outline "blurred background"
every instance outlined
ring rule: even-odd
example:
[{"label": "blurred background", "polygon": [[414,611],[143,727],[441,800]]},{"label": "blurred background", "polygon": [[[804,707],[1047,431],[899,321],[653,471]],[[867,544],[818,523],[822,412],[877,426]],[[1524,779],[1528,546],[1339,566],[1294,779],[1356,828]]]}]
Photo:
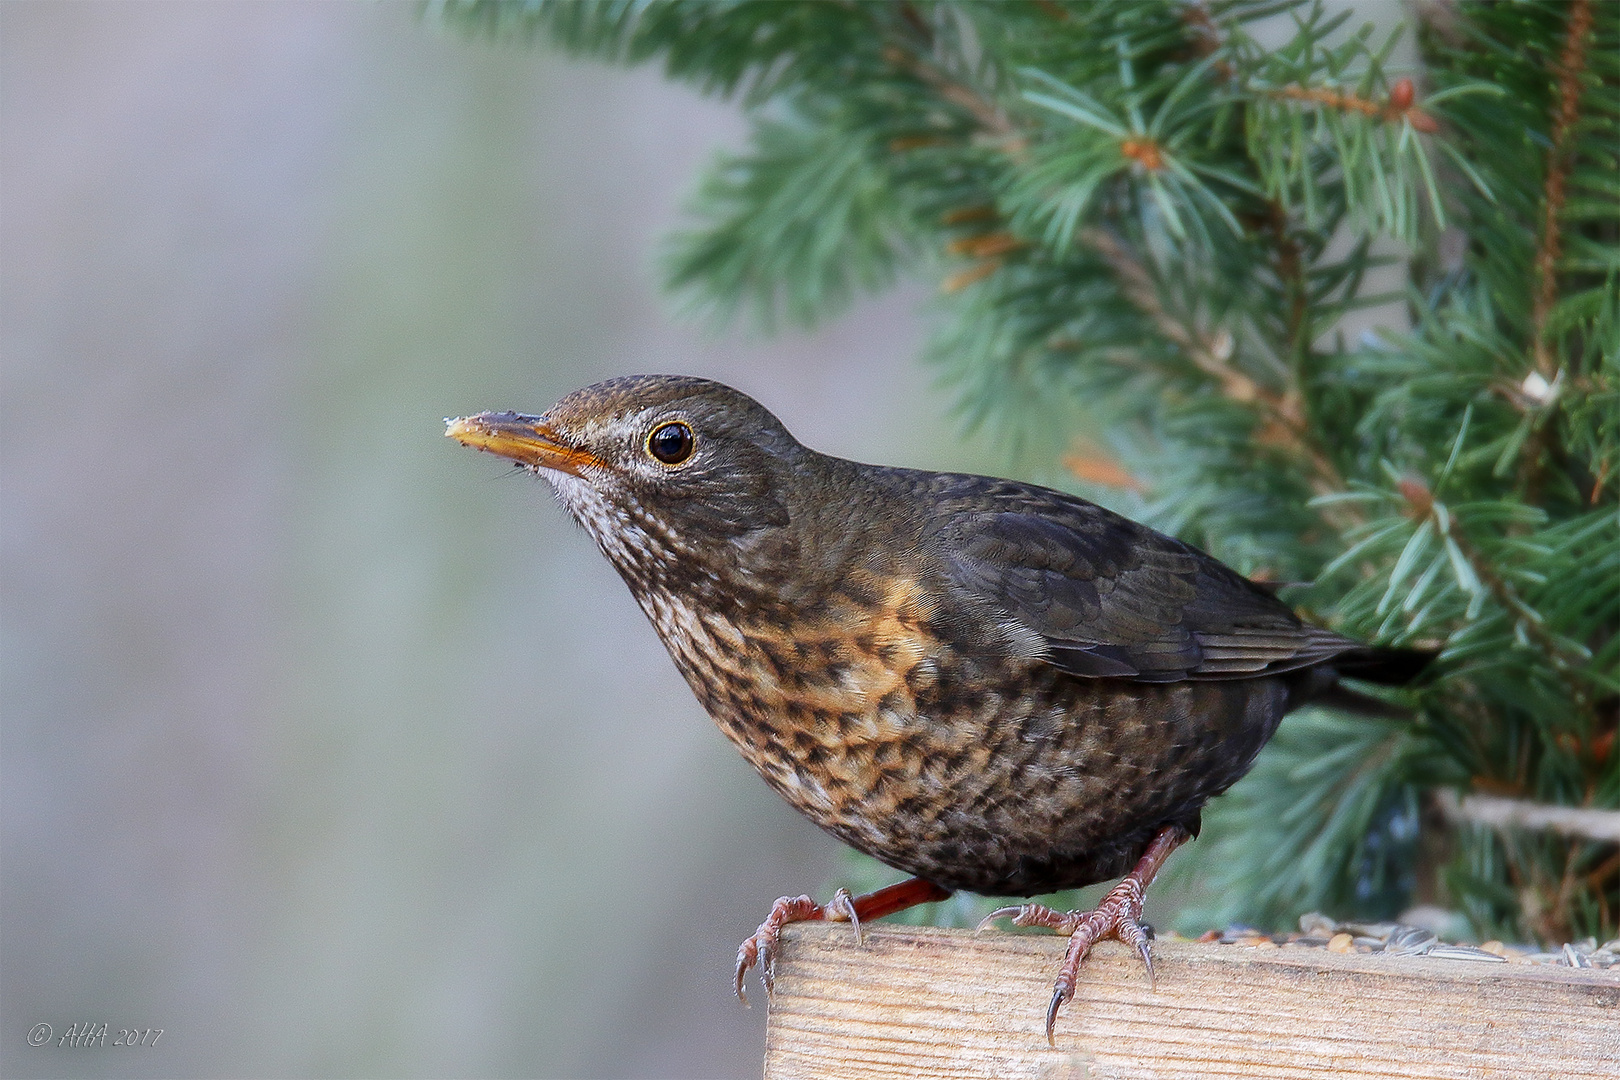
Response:
[{"label": "blurred background", "polygon": [[[825,889],[839,866],[835,845],[773,796],[711,726],[610,567],[534,481],[443,439],[441,417],[488,409],[541,410],[573,387],[629,371],[689,372],[724,379],[760,397],[808,444],[854,457],[939,468],[995,468],[993,455],[961,442],[916,355],[920,290],[902,290],[814,335],[713,338],[671,319],[656,290],[655,256],[701,163],[743,130],[733,111],[659,79],[452,37],[393,4],[0,4],[0,720],[0,1070],[10,1076],[754,1076],[761,1065],[764,1011],[738,1008],[728,988],[734,950],[779,894]],[[164,1031],[155,1047],[30,1048],[29,1028],[90,1023]]]}]

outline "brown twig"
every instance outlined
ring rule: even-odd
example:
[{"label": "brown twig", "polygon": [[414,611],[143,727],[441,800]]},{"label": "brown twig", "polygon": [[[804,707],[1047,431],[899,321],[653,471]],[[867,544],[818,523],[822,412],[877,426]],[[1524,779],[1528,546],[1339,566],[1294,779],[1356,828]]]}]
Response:
[{"label": "brown twig", "polygon": [[970,267],[949,276],[941,284],[941,291],[948,294],[956,292],[994,273],[1004,263],[1000,257],[983,259]]},{"label": "brown twig", "polygon": [[965,110],[987,131],[995,135],[1008,136],[1017,134],[1018,128],[1000,107],[973,89],[951,78],[932,63],[897,45],[890,45],[884,49],[884,58],[890,63],[906,71],[935,90],[945,100]]},{"label": "brown twig", "polygon": [[[1210,57],[1222,47],[1221,34],[1206,6],[1201,1],[1186,5],[1182,13],[1182,21],[1192,32],[1193,38],[1190,44],[1190,56],[1199,59]],[[1211,69],[1222,82],[1233,81],[1237,73],[1228,61],[1222,59],[1215,62]]]},{"label": "brown twig", "polygon": [[948,255],[966,255],[977,258],[981,258],[1004,254],[1028,246],[1026,242],[1005,231],[999,231],[990,233],[960,238],[947,243],[945,250]]},{"label": "brown twig", "polygon": [[1589,697],[1568,675],[1572,668],[1580,666],[1586,660],[1567,643],[1548,631],[1534,608],[1521,598],[1516,590],[1459,530],[1455,517],[1442,518],[1437,511],[1435,500],[1427,485],[1419,478],[1409,476],[1398,483],[1397,488],[1408,505],[1407,516],[1415,521],[1430,520],[1439,534],[1452,542],[1480,582],[1501,607],[1517,616],[1526,636],[1544,650],[1554,667],[1563,674],[1575,700],[1589,704]]},{"label": "brown twig", "polygon": [[1415,107],[1415,88],[1410,78],[1402,78],[1393,85],[1387,99],[1382,103],[1361,97],[1352,92],[1323,87],[1312,87],[1289,85],[1269,92],[1270,96],[1323,106],[1340,112],[1353,112],[1390,122],[1406,119],[1416,131],[1431,134],[1439,130],[1439,126],[1432,116]]},{"label": "brown twig", "polygon": [[1537,285],[1532,317],[1533,349],[1537,370],[1550,381],[1555,375],[1556,365],[1545,340],[1546,321],[1556,298],[1556,270],[1561,251],[1559,220],[1565,201],[1565,188],[1570,167],[1569,138],[1578,118],[1581,75],[1585,69],[1587,42],[1593,23],[1591,0],[1575,0],[1571,6],[1565,42],[1556,69],[1558,80],[1558,99],[1552,120],[1551,141],[1544,191],[1544,214],[1542,232],[1534,264]]},{"label": "brown twig", "polygon": [[[981,127],[991,134],[1008,138],[1008,150],[1015,153],[1022,146],[1016,125],[998,105],[974,89],[951,78],[935,65],[902,45],[890,44],[884,50],[885,60],[910,74],[933,89],[941,98],[967,111]],[[948,254],[967,254],[978,260],[971,266],[948,276],[941,284],[941,291],[948,294],[957,292],[995,273],[1003,264],[1007,253],[1027,245],[1004,231],[952,241],[946,248]],[[983,220],[994,220],[998,216],[994,206],[963,208],[946,214],[944,220],[947,225]],[[889,149],[896,152],[940,144],[944,140],[937,136],[914,136],[893,140]],[[927,30],[920,23],[920,16],[909,4],[902,10],[915,29]]]},{"label": "brown twig", "polygon": [[1232,349],[1231,334],[1221,329],[1209,335],[1194,329],[1166,309],[1160,301],[1156,285],[1146,267],[1115,238],[1102,229],[1083,229],[1080,239],[1103,256],[1115,274],[1127,299],[1152,321],[1160,333],[1179,348],[1198,369],[1214,379],[1228,399],[1259,408],[1264,417],[1255,439],[1261,445],[1273,445],[1304,456],[1311,464],[1315,475],[1311,486],[1320,493],[1343,490],[1343,480],[1334,464],[1311,442],[1300,396],[1292,391],[1280,393],[1264,387],[1229,363]]},{"label": "brown twig", "polygon": [[954,145],[958,140],[948,135],[932,133],[893,137],[888,144],[888,148],[891,153],[903,153],[911,150]]},{"label": "brown twig", "polygon": [[1276,273],[1288,297],[1287,326],[1286,332],[1290,348],[1297,352],[1309,342],[1301,342],[1308,312],[1308,297],[1300,248],[1288,231],[1289,222],[1286,210],[1276,199],[1269,201],[1267,224],[1273,236],[1276,255]]},{"label": "brown twig", "polygon": [[946,225],[953,225],[971,222],[993,220],[997,219],[999,215],[995,207],[988,204],[982,204],[954,209],[942,215],[942,223]]},{"label": "brown twig", "polygon": [[914,3],[906,0],[898,6],[901,18],[908,24],[921,40],[930,45],[934,42],[934,32]]},{"label": "brown twig", "polygon": [[1150,172],[1160,171],[1164,166],[1163,154],[1157,142],[1149,137],[1126,138],[1120,145],[1121,154],[1134,161]]},{"label": "brown twig", "polygon": [[1036,0],[1036,4],[1051,17],[1056,21],[1067,22],[1070,14],[1052,0]]},{"label": "brown twig", "polygon": [[[1585,68],[1587,43],[1593,20],[1590,0],[1575,0],[1571,7],[1565,42],[1555,69],[1558,87],[1557,100],[1552,119],[1544,192],[1542,230],[1534,262],[1535,290],[1532,312],[1531,349],[1536,371],[1550,385],[1559,382],[1559,363],[1547,341],[1546,324],[1557,297],[1557,266],[1561,253],[1560,217],[1565,203],[1567,181],[1573,156],[1569,142],[1579,114],[1580,78]],[[1533,427],[1520,451],[1518,475],[1526,498],[1533,501],[1539,494],[1544,462],[1556,433],[1546,413],[1533,419]]]}]

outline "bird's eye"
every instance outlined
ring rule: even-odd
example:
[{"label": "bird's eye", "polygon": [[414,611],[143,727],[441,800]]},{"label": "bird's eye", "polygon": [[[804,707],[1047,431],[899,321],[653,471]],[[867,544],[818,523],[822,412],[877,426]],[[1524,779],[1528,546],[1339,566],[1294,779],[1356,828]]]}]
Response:
[{"label": "bird's eye", "polygon": [[689,426],[682,422],[670,422],[661,425],[654,429],[648,438],[647,445],[648,452],[658,460],[668,465],[677,465],[686,461],[692,454],[695,447],[695,438]]}]

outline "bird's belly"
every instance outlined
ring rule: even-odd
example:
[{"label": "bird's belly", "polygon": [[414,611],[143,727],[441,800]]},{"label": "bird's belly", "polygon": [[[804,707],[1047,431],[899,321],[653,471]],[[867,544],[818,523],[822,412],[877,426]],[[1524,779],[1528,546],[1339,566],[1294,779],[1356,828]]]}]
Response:
[{"label": "bird's belly", "polygon": [[1031,670],[1027,682],[952,696],[948,703],[924,698],[913,713],[862,718],[829,747],[823,743],[807,756],[802,738],[765,763],[750,755],[772,786],[827,830],[892,866],[946,886],[993,894],[1028,895],[1088,884],[1125,873],[1159,826],[1174,821],[1195,825],[1198,808],[1243,775],[1280,718],[1284,697],[1280,689],[1254,684],[1188,684],[1156,686],[1089,681]]},{"label": "bird's belly", "polygon": [[789,634],[705,622],[679,635],[664,635],[673,658],[714,720],[773,788],[820,826],[887,864],[950,888],[1019,896],[1078,886],[1123,873],[1158,824],[1195,816],[1199,805],[1241,776],[1280,718],[1286,693],[1275,680],[1157,685],[1076,678],[1043,663],[976,662],[917,632],[856,632],[834,625],[819,633],[800,624]]}]

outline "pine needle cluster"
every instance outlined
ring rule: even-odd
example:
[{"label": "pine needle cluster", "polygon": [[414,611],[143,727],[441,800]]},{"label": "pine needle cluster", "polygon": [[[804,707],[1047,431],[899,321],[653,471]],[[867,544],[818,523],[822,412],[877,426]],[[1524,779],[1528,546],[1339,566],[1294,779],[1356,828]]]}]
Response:
[{"label": "pine needle cluster", "polygon": [[[1477,934],[1553,941],[1614,936],[1620,912],[1620,781],[1620,286],[1620,5],[1599,2],[1429,3],[1417,9],[1418,68],[1390,70],[1397,38],[1309,0],[944,3],[898,0],[468,0],[431,5],[447,21],[496,38],[547,39],[573,52],[623,63],[660,61],[669,77],[739,102],[753,125],[749,146],[716,161],[695,191],[692,227],[671,240],[666,267],[671,290],[721,321],[744,315],[763,326],[815,323],[904,276],[938,284],[930,356],[954,390],[966,423],[1010,435],[1066,424],[1068,484],[1208,550],[1252,576],[1301,584],[1285,595],[1308,615],[1354,637],[1441,650],[1428,680],[1396,701],[1408,718],[1375,721],[1309,709],[1289,719],[1250,777],[1207,811],[1204,839],[1182,856],[1207,902],[1196,918],[1279,926],[1308,909],[1378,919],[1425,901],[1464,913]],[[1345,332],[1365,308],[1379,312],[1380,329]],[[1559,807],[1601,811],[1560,822]]]}]

